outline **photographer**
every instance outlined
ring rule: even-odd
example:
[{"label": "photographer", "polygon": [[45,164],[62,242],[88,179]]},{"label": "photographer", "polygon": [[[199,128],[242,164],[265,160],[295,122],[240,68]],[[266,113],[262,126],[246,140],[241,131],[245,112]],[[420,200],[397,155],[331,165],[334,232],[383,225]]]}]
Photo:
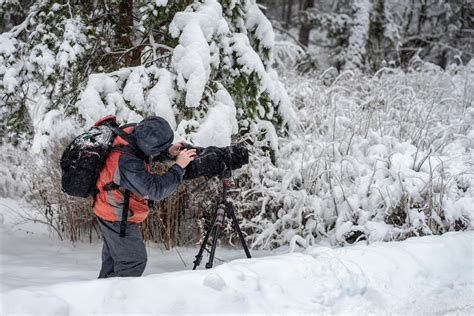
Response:
[{"label": "photographer", "polygon": [[[115,138],[112,151],[108,154],[97,181],[98,192],[94,198],[93,209],[98,218],[103,239],[102,262],[99,278],[134,276],[141,276],[145,268],[147,260],[147,254],[138,223],[144,221],[148,214],[148,200],[158,201],[172,194],[182,182],[186,167],[194,158],[197,150],[184,148],[185,142],[172,143],[174,134],[168,122],[160,117],[150,117],[143,120],[135,126],[124,127],[124,131],[134,140],[135,152],[128,149],[129,145],[120,135]],[[160,176],[152,174],[147,160],[152,156],[160,155],[164,153],[177,158],[176,162],[167,172]]]}]

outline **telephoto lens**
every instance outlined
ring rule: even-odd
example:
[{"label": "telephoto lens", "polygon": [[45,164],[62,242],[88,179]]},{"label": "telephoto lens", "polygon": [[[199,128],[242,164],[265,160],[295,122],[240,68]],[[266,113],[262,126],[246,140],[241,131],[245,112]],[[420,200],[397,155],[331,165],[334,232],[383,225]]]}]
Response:
[{"label": "telephoto lens", "polygon": [[225,147],[217,147],[213,146],[202,148],[204,147],[190,147],[196,149],[196,155],[193,161],[185,168],[186,172],[183,178],[187,180],[203,176],[207,177],[218,176],[222,174],[225,170],[234,170],[239,168],[248,163],[249,159],[248,150],[244,147],[240,145],[233,145]]}]

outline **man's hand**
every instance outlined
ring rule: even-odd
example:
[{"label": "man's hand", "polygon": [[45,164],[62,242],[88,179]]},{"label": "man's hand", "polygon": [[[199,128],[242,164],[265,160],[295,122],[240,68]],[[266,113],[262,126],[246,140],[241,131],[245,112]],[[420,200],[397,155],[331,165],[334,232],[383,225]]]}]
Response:
[{"label": "man's hand", "polygon": [[176,143],[171,145],[168,150],[168,153],[172,156],[177,156],[182,148],[184,146],[182,145],[188,144],[184,141],[180,141]]},{"label": "man's hand", "polygon": [[180,151],[179,151],[178,155],[176,159],[176,164],[177,164],[184,169],[193,159],[194,161],[194,157],[196,154],[196,149],[184,149]]}]

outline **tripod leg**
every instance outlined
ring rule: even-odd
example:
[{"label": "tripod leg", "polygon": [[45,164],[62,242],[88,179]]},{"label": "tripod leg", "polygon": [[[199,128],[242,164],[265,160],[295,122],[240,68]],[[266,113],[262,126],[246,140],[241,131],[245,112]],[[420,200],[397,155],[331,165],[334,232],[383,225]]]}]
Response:
[{"label": "tripod leg", "polygon": [[206,269],[212,268],[215,252],[219,231],[223,229],[224,222],[225,218],[225,210],[222,208],[226,206],[224,205],[220,205],[216,213],[216,219],[213,233],[212,244],[208,263],[206,265]]},{"label": "tripod leg", "polygon": [[246,254],[247,258],[251,258],[251,255],[245,241],[244,237],[242,233],[236,217],[233,205],[231,202],[227,202],[226,205],[226,211],[227,215],[231,218],[232,222],[234,228],[237,232],[243,247]]},{"label": "tripod leg", "polygon": [[202,258],[203,253],[207,244],[209,237],[211,234],[211,233],[215,228],[215,224],[217,217],[217,213],[216,213],[213,218],[211,222],[210,226],[201,245],[200,249],[198,253],[195,257],[196,258],[194,262],[193,260],[194,265],[193,270],[194,270],[200,265]]},{"label": "tripod leg", "polygon": [[208,261],[205,266],[207,270],[208,269],[212,268],[213,264],[214,257],[215,253],[216,245],[217,245],[218,233],[219,228],[216,226],[215,225],[213,229],[212,244],[211,249],[209,257],[209,261]]}]

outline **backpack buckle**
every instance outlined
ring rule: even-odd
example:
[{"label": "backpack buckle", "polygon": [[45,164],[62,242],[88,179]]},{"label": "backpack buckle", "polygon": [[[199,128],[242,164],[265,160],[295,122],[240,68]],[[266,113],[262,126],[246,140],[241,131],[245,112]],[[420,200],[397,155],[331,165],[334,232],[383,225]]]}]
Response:
[{"label": "backpack buckle", "polygon": [[113,182],[110,182],[108,183],[103,186],[103,190],[106,191],[110,191],[115,189],[119,189],[120,187],[119,185]]}]

